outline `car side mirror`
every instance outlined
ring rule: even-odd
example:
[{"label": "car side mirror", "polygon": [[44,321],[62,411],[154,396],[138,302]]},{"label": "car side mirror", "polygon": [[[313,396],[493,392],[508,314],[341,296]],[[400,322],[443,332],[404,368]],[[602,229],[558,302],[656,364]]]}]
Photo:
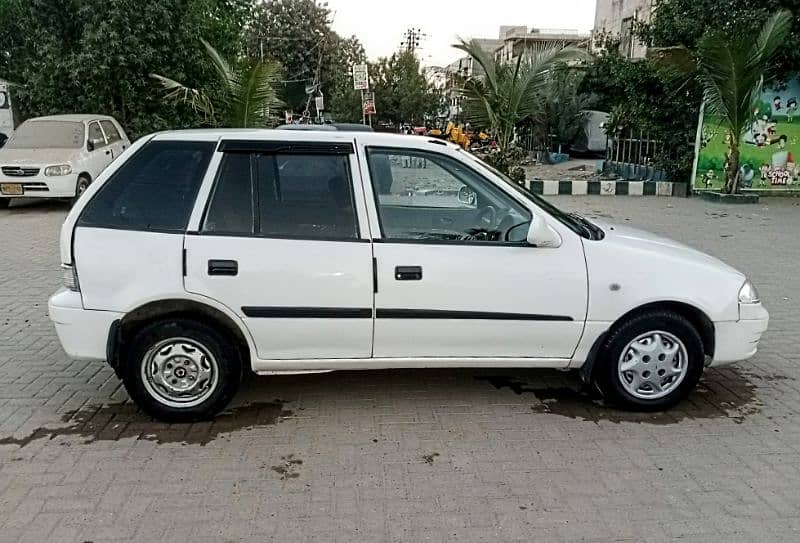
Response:
[{"label": "car side mirror", "polygon": [[458,201],[463,204],[470,206],[475,207],[477,199],[477,195],[471,188],[467,186],[463,186],[459,191],[458,196]]},{"label": "car side mirror", "polygon": [[530,245],[541,248],[557,248],[561,246],[562,242],[561,236],[551,227],[543,217],[539,216],[534,216],[530,225],[527,236],[527,241]]},{"label": "car side mirror", "polygon": [[87,150],[90,151],[90,152],[95,150],[95,145],[93,141],[91,140],[87,140]]}]

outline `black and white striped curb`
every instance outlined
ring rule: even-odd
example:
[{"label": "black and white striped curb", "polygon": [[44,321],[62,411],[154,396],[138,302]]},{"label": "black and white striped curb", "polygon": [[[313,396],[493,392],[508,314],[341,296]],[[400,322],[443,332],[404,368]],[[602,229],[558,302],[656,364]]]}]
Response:
[{"label": "black and white striped curb", "polygon": [[687,196],[688,184],[684,183],[644,181],[583,181],[525,180],[525,186],[535,194],[548,196],[553,195],[587,195],[628,196]]}]

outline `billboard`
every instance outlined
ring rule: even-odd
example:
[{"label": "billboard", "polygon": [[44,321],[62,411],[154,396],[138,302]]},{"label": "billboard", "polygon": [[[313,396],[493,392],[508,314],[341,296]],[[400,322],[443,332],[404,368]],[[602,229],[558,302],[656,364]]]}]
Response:
[{"label": "billboard", "polygon": [[[759,100],[754,106],[740,146],[741,184],[742,189],[773,190],[800,190],[800,168],[795,160],[800,154],[800,110],[797,105],[800,98],[800,78],[789,81],[784,87],[764,90]],[[697,164],[694,175],[694,186],[695,190],[720,189],[724,184],[726,159],[728,146],[726,142],[728,137],[717,118],[709,114],[701,116],[701,123]]]}]

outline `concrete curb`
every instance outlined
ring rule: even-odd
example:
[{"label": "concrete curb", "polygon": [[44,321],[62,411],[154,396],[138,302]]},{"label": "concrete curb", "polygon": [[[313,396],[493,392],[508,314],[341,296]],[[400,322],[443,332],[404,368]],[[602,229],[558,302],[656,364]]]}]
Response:
[{"label": "concrete curb", "polygon": [[685,197],[688,193],[688,183],[632,181],[584,181],[530,180],[525,180],[525,186],[535,194],[548,196],[555,195],[592,195],[615,196],[676,196]]}]

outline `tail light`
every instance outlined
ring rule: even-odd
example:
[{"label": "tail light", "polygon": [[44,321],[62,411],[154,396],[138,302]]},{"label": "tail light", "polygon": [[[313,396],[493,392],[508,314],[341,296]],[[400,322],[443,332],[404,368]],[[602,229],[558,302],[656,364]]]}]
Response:
[{"label": "tail light", "polygon": [[77,292],[80,292],[79,282],[78,280],[77,271],[73,265],[66,264],[62,264],[61,268],[63,273],[63,285],[66,289]]}]

